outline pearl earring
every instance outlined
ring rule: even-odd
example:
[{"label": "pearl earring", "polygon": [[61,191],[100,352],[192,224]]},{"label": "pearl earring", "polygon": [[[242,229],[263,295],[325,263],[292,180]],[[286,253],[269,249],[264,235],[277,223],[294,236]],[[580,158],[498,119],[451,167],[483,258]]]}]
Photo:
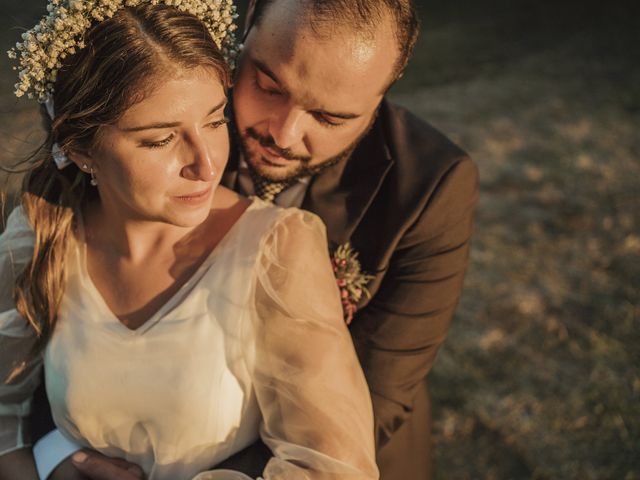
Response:
[{"label": "pearl earring", "polygon": [[92,167],[90,169],[90,174],[91,178],[90,183],[94,187],[98,185],[98,183]]}]

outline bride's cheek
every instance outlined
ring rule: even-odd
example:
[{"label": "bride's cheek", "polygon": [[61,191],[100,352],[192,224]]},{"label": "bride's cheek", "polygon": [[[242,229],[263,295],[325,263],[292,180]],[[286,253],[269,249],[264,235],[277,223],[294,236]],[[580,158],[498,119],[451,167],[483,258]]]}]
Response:
[{"label": "bride's cheek", "polygon": [[162,156],[164,158],[159,158],[156,165],[157,169],[154,173],[157,175],[161,175],[169,180],[180,176],[183,168],[188,165],[189,162],[185,159],[183,153],[182,155],[178,152],[171,152]]}]

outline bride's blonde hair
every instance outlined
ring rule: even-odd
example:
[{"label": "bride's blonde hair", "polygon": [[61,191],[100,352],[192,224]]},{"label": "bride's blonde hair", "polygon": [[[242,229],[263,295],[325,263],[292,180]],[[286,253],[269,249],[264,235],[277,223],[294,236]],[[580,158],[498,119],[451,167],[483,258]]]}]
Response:
[{"label": "bride's blonde hair", "polygon": [[138,102],[173,71],[207,66],[216,71],[225,89],[230,86],[230,73],[227,63],[202,22],[194,16],[170,6],[146,4],[119,10],[114,16],[95,25],[86,32],[84,48],[67,57],[57,75],[53,90],[54,119],[50,120],[43,108],[48,138],[30,162],[28,172],[23,183],[21,199],[24,210],[35,234],[35,245],[31,262],[16,277],[14,292],[15,307],[36,332],[37,340],[28,358],[10,374],[9,381],[32,359],[41,353],[55,328],[57,314],[64,292],[66,247],[71,238],[77,217],[86,203],[98,195],[88,176],[73,163],[60,171],[53,160],[51,151],[55,143],[65,152],[86,152],[96,140],[102,126],[115,123],[129,107]]}]

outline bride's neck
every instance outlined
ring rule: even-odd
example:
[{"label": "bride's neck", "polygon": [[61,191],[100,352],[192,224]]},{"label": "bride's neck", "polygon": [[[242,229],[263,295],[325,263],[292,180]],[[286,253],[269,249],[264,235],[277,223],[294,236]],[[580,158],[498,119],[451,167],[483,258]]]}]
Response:
[{"label": "bride's neck", "polygon": [[87,208],[83,216],[86,240],[87,243],[99,249],[108,251],[113,256],[125,259],[133,263],[141,263],[160,254],[164,251],[173,251],[175,246],[182,243],[188,243],[194,232],[199,227],[182,227],[165,223],[123,214],[105,207],[99,203],[95,203]]}]

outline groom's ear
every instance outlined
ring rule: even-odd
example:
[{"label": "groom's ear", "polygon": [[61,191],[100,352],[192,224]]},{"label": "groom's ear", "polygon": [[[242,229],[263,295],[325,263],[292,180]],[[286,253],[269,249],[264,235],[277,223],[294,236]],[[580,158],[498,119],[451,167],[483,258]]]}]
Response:
[{"label": "groom's ear", "polygon": [[246,19],[245,17],[243,36],[243,44],[248,34],[250,30],[253,25],[255,10],[257,0],[250,0],[247,8]]}]

